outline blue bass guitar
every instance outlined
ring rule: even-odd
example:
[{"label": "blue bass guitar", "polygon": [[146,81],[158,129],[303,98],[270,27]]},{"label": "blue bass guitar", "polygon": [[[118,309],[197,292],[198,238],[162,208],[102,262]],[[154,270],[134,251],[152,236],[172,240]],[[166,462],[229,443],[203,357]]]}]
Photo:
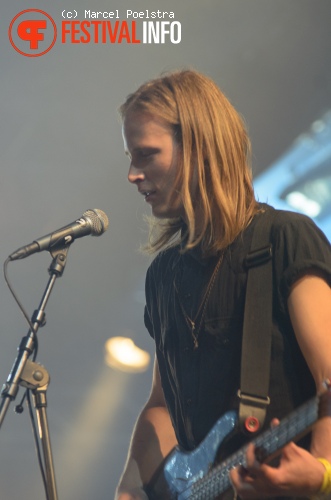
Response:
[{"label": "blue bass guitar", "polygon": [[[213,500],[221,497],[231,486],[229,478],[229,471],[234,467],[241,465],[245,466],[246,460],[246,445],[219,464],[215,463],[221,445],[224,440],[236,427],[238,423],[237,413],[229,412],[218,420],[201,444],[194,450],[190,452],[183,452],[176,446],[166,458],[161,467],[160,471],[155,474],[150,483],[146,486],[145,490],[150,500]],[[261,456],[259,461],[270,460],[277,455],[286,444],[301,437],[309,431],[318,418],[321,410],[320,397],[316,396],[295,410],[282,420],[279,425],[260,434],[252,441]]]}]

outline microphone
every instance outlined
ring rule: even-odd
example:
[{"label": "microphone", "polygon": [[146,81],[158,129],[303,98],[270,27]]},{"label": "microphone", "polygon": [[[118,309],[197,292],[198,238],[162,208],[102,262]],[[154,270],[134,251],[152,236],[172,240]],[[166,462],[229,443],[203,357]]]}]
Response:
[{"label": "microphone", "polygon": [[102,210],[96,209],[87,209],[81,217],[72,223],[57,230],[49,234],[35,240],[31,243],[18,249],[8,257],[11,261],[25,258],[34,253],[46,250],[49,251],[53,249],[68,246],[76,239],[90,234],[93,236],[99,236],[105,232],[110,224],[107,215]]}]

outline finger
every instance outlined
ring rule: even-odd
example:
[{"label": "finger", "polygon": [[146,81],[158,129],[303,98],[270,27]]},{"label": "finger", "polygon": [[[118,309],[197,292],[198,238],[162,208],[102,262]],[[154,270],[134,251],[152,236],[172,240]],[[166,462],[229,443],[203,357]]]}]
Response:
[{"label": "finger", "polygon": [[238,466],[230,471],[229,474],[230,480],[233,487],[236,491],[241,490],[246,481],[249,476],[249,474],[246,468],[242,466]]},{"label": "finger", "polygon": [[254,480],[249,474],[247,470],[244,467],[240,466],[230,471],[230,480],[233,488],[237,495],[243,498],[257,498],[257,492],[254,486]]},{"label": "finger", "polygon": [[246,455],[246,469],[250,472],[256,471],[260,467],[260,463],[257,459],[256,454],[256,450],[253,444],[251,443],[247,446]]}]

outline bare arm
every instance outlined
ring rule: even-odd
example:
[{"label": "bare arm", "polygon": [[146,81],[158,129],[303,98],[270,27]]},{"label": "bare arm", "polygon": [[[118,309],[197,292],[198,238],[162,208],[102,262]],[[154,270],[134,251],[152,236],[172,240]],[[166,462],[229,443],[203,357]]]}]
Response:
[{"label": "bare arm", "polygon": [[166,407],[163,393],[157,361],[155,359],[152,387],[150,395],[148,400],[137,420],[132,437],[126,464],[116,492],[115,500],[130,500],[147,498],[142,489],[143,485],[148,483],[153,474],[164,458],[177,443],[170,417]]},{"label": "bare arm", "polygon": [[[289,309],[293,326],[302,352],[310,369],[316,383],[317,391],[321,389],[322,382],[327,379],[331,379],[331,290],[326,282],[319,278],[312,276],[307,276],[295,285],[289,299]],[[331,417],[325,417],[316,424],[313,431],[313,438],[311,448],[312,454],[316,457],[323,457],[331,461]]]},{"label": "bare arm", "polygon": [[[257,498],[263,496],[287,495],[292,496],[309,496],[319,491],[323,477],[325,467],[315,459],[320,456],[331,461],[331,416],[326,416],[318,421],[314,428],[310,453],[292,443],[284,448],[279,467],[275,468],[256,462],[253,447],[249,447],[247,458],[248,466],[246,471],[236,469],[231,472],[231,478],[239,496],[246,498]],[[322,382],[326,379],[331,377],[331,289],[324,280],[316,276],[307,275],[294,284],[288,300],[288,307],[292,323],[299,345],[314,378],[318,392],[320,391]]]}]

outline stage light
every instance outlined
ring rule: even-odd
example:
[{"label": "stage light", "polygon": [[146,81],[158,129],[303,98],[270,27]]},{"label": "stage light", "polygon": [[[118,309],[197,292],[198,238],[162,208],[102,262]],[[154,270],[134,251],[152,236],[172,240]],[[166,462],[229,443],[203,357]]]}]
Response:
[{"label": "stage light", "polygon": [[106,364],[111,367],[118,370],[133,373],[142,372],[148,369],[150,361],[150,354],[136,346],[132,339],[123,337],[114,337],[107,340],[105,344],[105,351],[106,349],[105,360]]},{"label": "stage light", "polygon": [[287,151],[262,174],[254,179],[254,187],[257,198],[261,201],[266,201],[276,208],[300,212],[313,218],[330,240],[331,238],[331,110],[322,115],[321,119],[314,121],[309,130],[298,137]]},{"label": "stage light", "polygon": [[285,199],[289,206],[300,212],[305,214],[311,217],[316,217],[320,214],[321,210],[320,204],[316,201],[308,198],[305,194],[298,191],[293,191],[286,195]]}]

